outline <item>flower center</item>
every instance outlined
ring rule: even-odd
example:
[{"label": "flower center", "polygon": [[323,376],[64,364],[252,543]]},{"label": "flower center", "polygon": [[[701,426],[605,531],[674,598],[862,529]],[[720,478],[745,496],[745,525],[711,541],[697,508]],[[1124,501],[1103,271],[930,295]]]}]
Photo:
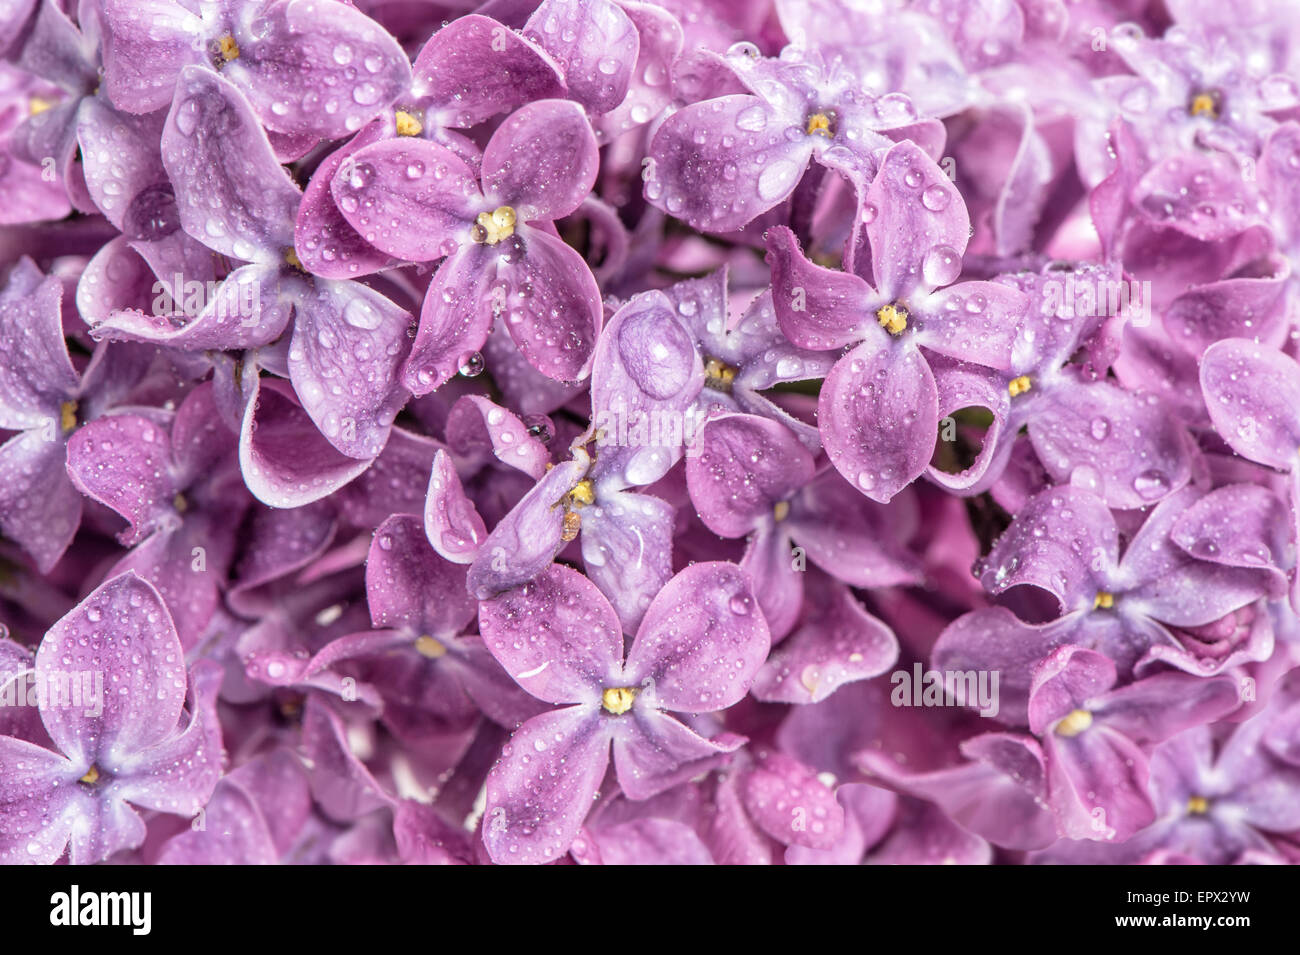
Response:
[{"label": "flower center", "polygon": [[182,493],[178,493],[174,496],[173,503],[174,509],[179,513],[183,513],[187,511],[189,506],[186,498]]},{"label": "flower center", "polygon": [[412,113],[398,109],[395,113],[395,125],[396,131],[399,136],[415,137],[420,135],[423,130],[423,125],[420,119]]},{"label": "flower center", "polygon": [[790,511],[790,502],[783,500],[776,503],[773,510],[775,520],[779,522],[785,519],[788,515]]},{"label": "flower center", "polygon": [[494,245],[514,235],[516,220],[515,210],[509,206],[502,206],[491,212],[480,213],[470,235],[474,243]]},{"label": "flower center", "polygon": [[706,378],[705,386],[717,391],[730,392],[738,371],[735,367],[729,365],[716,358],[708,358],[704,367]]},{"label": "flower center", "polygon": [[638,689],[634,687],[615,687],[605,689],[602,695],[602,704],[605,710],[615,715],[625,714],[632,706]]},{"label": "flower center", "polygon": [[1094,609],[1109,609],[1113,608],[1115,600],[1114,595],[1106,591],[1099,591],[1096,595],[1094,601]]},{"label": "flower center", "polygon": [[239,46],[231,34],[227,34],[218,40],[218,50],[224,61],[229,62],[239,57],[240,53]]},{"label": "flower center", "polygon": [[1189,797],[1187,804],[1187,812],[1192,815],[1204,815],[1209,811],[1210,805],[1209,800],[1205,797],[1196,795]]},{"label": "flower center", "polygon": [[1191,116],[1204,117],[1214,120],[1219,119],[1220,107],[1220,98],[1218,94],[1211,92],[1201,92],[1192,97],[1188,106],[1188,112]]},{"label": "flower center", "polygon": [[60,422],[61,428],[64,433],[70,432],[76,428],[77,424],[76,414],[78,409],[78,403],[75,401],[66,401],[61,403],[60,408]]},{"label": "flower center", "polygon": [[49,100],[43,97],[34,95],[29,98],[29,115],[34,116],[44,112],[52,107],[53,103]]},{"label": "flower center", "polygon": [[587,506],[595,502],[594,484],[591,479],[584,479],[576,484],[566,495],[566,502],[568,506],[578,508]]},{"label": "flower center", "polygon": [[1090,727],[1093,721],[1092,712],[1082,709],[1075,709],[1060,721],[1054,730],[1058,735],[1068,738],[1074,737]]},{"label": "flower center", "polygon": [[415,649],[423,656],[430,659],[437,659],[443,656],[447,653],[447,649],[440,641],[429,635],[421,635],[415,642]]},{"label": "flower center", "polygon": [[891,335],[899,335],[907,328],[909,313],[906,307],[900,303],[895,302],[881,307],[876,313],[879,324],[887,330]]},{"label": "flower center", "polygon": [[818,135],[828,138],[833,138],[834,134],[833,123],[833,115],[823,112],[818,112],[810,115],[807,120],[806,131],[807,135]]},{"label": "flower center", "polygon": [[1028,392],[1032,387],[1032,383],[1029,375],[1021,375],[1011,380],[1008,384],[1008,390],[1011,397],[1015,397],[1021,394]]},{"label": "flower center", "polygon": [[79,782],[88,786],[93,786],[100,780],[100,773],[96,766],[92,765],[85,774],[84,776],[80,778]]}]

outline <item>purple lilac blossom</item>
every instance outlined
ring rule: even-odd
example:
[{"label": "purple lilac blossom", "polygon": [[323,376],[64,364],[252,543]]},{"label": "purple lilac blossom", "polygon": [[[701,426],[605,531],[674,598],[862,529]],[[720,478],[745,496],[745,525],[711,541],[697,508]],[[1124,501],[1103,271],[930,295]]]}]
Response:
[{"label": "purple lilac blossom", "polygon": [[0,0],[0,862],[55,864],[1290,864],[1300,859],[1300,19],[1292,3],[1189,0],[494,0],[482,5],[333,0]]}]

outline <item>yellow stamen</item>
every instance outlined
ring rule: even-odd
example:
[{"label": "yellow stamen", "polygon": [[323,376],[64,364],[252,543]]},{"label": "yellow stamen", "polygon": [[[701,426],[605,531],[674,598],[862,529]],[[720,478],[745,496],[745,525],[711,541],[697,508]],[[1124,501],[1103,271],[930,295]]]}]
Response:
[{"label": "yellow stamen", "polygon": [[1203,815],[1207,813],[1210,807],[1209,800],[1202,796],[1192,796],[1188,798],[1187,807],[1187,813],[1194,815]]},{"label": "yellow stamen", "polygon": [[705,363],[706,384],[716,390],[721,390],[725,391],[730,389],[737,375],[737,369],[715,358],[709,358]]},{"label": "yellow stamen", "polygon": [[176,511],[180,513],[183,513],[188,510],[188,502],[184,495],[178,492],[174,497],[173,502],[173,506]]},{"label": "yellow stamen", "polygon": [[900,334],[907,328],[908,310],[902,304],[892,303],[881,307],[876,313],[878,321],[888,332],[894,335]]},{"label": "yellow stamen", "polygon": [[29,99],[29,115],[34,116],[44,112],[53,106],[53,102],[42,97],[33,95]]},{"label": "yellow stamen", "polygon": [[1099,591],[1096,595],[1094,601],[1094,609],[1111,609],[1114,605],[1114,595],[1105,591]]},{"label": "yellow stamen", "polygon": [[447,649],[441,642],[429,635],[421,635],[415,642],[415,649],[423,656],[430,659],[438,659],[447,653]]},{"label": "yellow stamen", "polygon": [[475,242],[490,245],[496,244],[512,236],[516,222],[516,212],[511,206],[502,206],[491,212],[480,213],[477,217],[472,237]]},{"label": "yellow stamen", "polygon": [[76,413],[78,409],[78,403],[75,401],[66,401],[60,404],[60,424],[63,432],[67,433],[75,429],[77,424]]},{"label": "yellow stamen", "polygon": [[1217,119],[1219,115],[1219,109],[1217,99],[1209,93],[1202,93],[1193,97],[1188,108],[1189,114],[1193,116],[1202,116],[1212,119]]},{"label": "yellow stamen", "polygon": [[420,135],[423,130],[423,123],[413,114],[399,109],[395,113],[395,125],[396,131],[399,136],[415,137]]},{"label": "yellow stamen", "polygon": [[223,59],[228,62],[238,58],[240,54],[240,50],[238,45],[232,35],[228,34],[220,38],[219,43],[219,51]]},{"label": "yellow stamen", "polygon": [[584,507],[593,503],[595,499],[594,486],[592,479],[585,479],[576,484],[568,493],[567,500],[571,507]]},{"label": "yellow stamen", "polygon": [[284,259],[287,264],[296,269],[301,271],[305,270],[296,252],[296,248],[289,247],[284,250]]},{"label": "yellow stamen", "polygon": [[81,777],[80,782],[90,785],[94,784],[100,779],[100,774],[97,768],[92,765],[83,777]]},{"label": "yellow stamen", "polygon": [[563,518],[561,538],[563,542],[570,542],[576,539],[581,529],[581,516],[575,512],[569,511],[564,514]]},{"label": "yellow stamen", "polygon": [[1011,397],[1015,397],[1031,390],[1032,384],[1030,377],[1027,375],[1021,375],[1011,380],[1008,385],[1008,390]]},{"label": "yellow stamen", "polygon": [[811,115],[808,119],[806,127],[806,133],[810,135],[819,135],[829,138],[833,137],[832,123],[830,117],[824,113],[819,112]]},{"label": "yellow stamen", "polygon": [[606,688],[602,695],[602,704],[605,710],[617,716],[627,712],[632,706],[638,690],[633,687]]},{"label": "yellow stamen", "polygon": [[1057,724],[1055,731],[1058,735],[1069,738],[1075,737],[1080,733],[1089,728],[1093,721],[1091,712],[1081,709],[1075,709]]},{"label": "yellow stamen", "polygon": [[790,506],[789,502],[784,500],[776,503],[774,507],[774,516],[776,521],[782,521],[787,517],[790,511]]}]

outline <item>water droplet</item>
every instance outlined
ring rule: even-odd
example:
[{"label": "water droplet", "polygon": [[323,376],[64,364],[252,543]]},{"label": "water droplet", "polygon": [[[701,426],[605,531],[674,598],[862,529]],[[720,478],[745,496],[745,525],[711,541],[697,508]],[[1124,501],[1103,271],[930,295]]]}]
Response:
[{"label": "water droplet", "polygon": [[483,356],[479,351],[463,353],[458,360],[458,372],[465,377],[477,377],[485,370],[485,361]]}]

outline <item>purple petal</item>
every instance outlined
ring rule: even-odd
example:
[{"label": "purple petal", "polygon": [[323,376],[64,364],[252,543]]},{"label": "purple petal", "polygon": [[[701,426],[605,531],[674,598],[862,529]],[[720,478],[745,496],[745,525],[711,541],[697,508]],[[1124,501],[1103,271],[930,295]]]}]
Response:
[{"label": "purple petal", "polygon": [[491,329],[494,316],[492,299],[487,294],[490,278],[481,248],[474,247],[445,258],[430,284],[423,303],[417,333],[402,373],[403,384],[415,395],[420,396],[430,393],[457,374],[460,367],[482,348]]},{"label": "purple petal", "polygon": [[782,331],[791,342],[800,347],[816,350],[832,350],[870,338],[867,327],[874,323],[873,312],[886,302],[857,275],[816,266],[804,257],[792,232],[784,227],[777,227],[767,231],[767,257],[772,273],[772,303]]},{"label": "purple petal", "polygon": [[487,536],[486,526],[473,503],[466,494],[460,478],[445,451],[439,449],[433,463],[424,511],[424,527],[427,540],[439,554],[448,560],[458,564],[471,564]]},{"label": "purple petal", "polygon": [[416,636],[430,636],[436,639],[456,636],[474,617],[476,607],[465,589],[465,572],[463,566],[444,561],[430,546],[424,534],[421,519],[411,515],[393,515],[376,529],[366,564],[367,596],[373,623],[378,628],[403,627]]},{"label": "purple petal", "polygon": [[602,591],[616,610],[625,632],[635,632],[647,607],[672,576],[672,550],[675,510],[671,504],[651,495],[600,489],[595,504],[581,511],[581,546],[586,574]]},{"label": "purple petal", "polygon": [[618,682],[623,648],[622,630],[616,615],[594,584],[577,572],[562,565],[554,565],[533,580],[519,588],[480,603],[479,621],[485,644],[510,675],[531,694],[547,702],[598,704],[604,688],[625,685]]},{"label": "purple petal", "polygon": [[161,142],[163,161],[173,185],[181,224],[190,235],[224,255],[246,261],[279,262],[285,250],[293,247],[293,223],[302,194],[279,162],[249,102],[238,89],[218,75],[198,67],[187,67],[181,74]]},{"label": "purple petal", "polygon": [[288,383],[273,379],[260,379],[245,409],[239,448],[241,470],[246,484],[255,497],[272,507],[300,507],[327,496],[365,471],[371,461],[345,457],[327,441],[295,399]]},{"label": "purple petal", "polygon": [[725,733],[712,740],[706,740],[674,718],[650,706],[634,706],[631,712],[620,718],[607,720],[611,728],[615,766],[620,787],[631,800],[649,799],[709,769],[705,761],[736,750],[743,744],[744,738]]},{"label": "purple petal", "polygon": [[50,629],[37,652],[36,667],[38,678],[48,681],[75,674],[101,674],[103,713],[95,716],[74,707],[43,707],[41,717],[53,741],[71,760],[88,768],[96,762],[112,773],[129,767],[139,752],[164,740],[177,728],[185,698],[186,679],[183,652],[170,615],[156,589],[133,574],[121,575],[100,586]]},{"label": "purple petal", "polygon": [[765,701],[798,704],[816,703],[828,697],[843,684],[871,678],[885,672],[899,657],[898,641],[887,626],[867,612],[844,585],[834,585],[821,592],[801,627],[775,649],[756,677],[752,691],[755,697]]},{"label": "purple petal", "polygon": [[74,394],[80,382],[69,358],[63,335],[61,313],[62,283],[51,275],[29,290],[15,286],[13,278],[0,299],[0,353],[4,359],[0,364],[0,427],[16,430],[43,427],[59,417],[61,403]]},{"label": "purple petal", "polygon": [[1285,471],[1295,469],[1297,451],[1300,447],[1300,368],[1293,359],[1277,350],[1242,339],[1226,339],[1207,348],[1201,363],[1200,379],[1210,417],[1219,433],[1236,452],[1254,461]]},{"label": "purple petal", "polygon": [[893,145],[886,154],[864,200],[864,214],[873,216],[866,226],[876,287],[884,298],[891,301],[904,300],[926,280],[924,265],[933,252],[950,252],[960,259],[967,246],[970,223],[964,201],[942,169],[915,144],[905,141]]},{"label": "purple petal", "polygon": [[410,63],[396,40],[366,15],[349,4],[327,0],[314,0],[310,3],[281,0],[262,9],[261,14],[247,29],[237,20],[233,38],[238,42],[238,55],[224,64],[223,72],[245,90],[267,128],[290,134],[308,134],[327,139],[340,138],[358,130],[411,84]]},{"label": "purple petal", "polygon": [[520,727],[503,750],[503,757],[488,774],[486,807],[482,831],[489,854],[496,864],[535,864],[551,861],[567,852],[592,806],[609,761],[611,725],[589,706],[573,706],[537,716]]},{"label": "purple petal", "polygon": [[539,47],[494,19],[477,14],[469,14],[452,21],[430,37],[414,60],[412,93],[422,102],[426,101],[439,122],[465,128],[474,126],[500,113],[508,112],[533,101],[564,96],[565,88],[562,70]]},{"label": "purple petal", "polygon": [[563,547],[565,510],[560,506],[562,500],[587,473],[587,462],[575,460],[561,463],[547,473],[497,525],[484,543],[471,567],[468,582],[471,593],[482,601],[532,579],[546,570]]},{"label": "purple petal", "polygon": [[798,760],[776,752],[767,755],[745,776],[742,789],[746,807],[751,817],[768,835],[785,845],[795,845],[824,850],[833,847],[842,834],[845,815],[832,790],[819,780],[814,772]]},{"label": "purple petal", "polygon": [[147,418],[125,414],[105,416],[88,423],[70,436],[67,449],[67,470],[79,490],[122,515],[131,526],[122,543],[129,545],[135,543],[169,517],[178,520],[173,510],[173,498],[182,490],[173,471],[170,436],[166,430]]},{"label": "purple petal", "polygon": [[737,566],[722,562],[705,562],[688,566],[667,583],[649,607],[628,653],[623,679],[635,686],[649,678],[655,707],[683,712],[709,712],[730,707],[742,698],[769,650],[770,635],[747,578]]},{"label": "purple petal", "polygon": [[937,437],[938,397],[933,373],[916,347],[879,336],[860,345],[840,359],[825,380],[819,401],[819,417],[828,456],[838,471],[871,500],[886,503],[927,469]]},{"label": "purple petal", "polygon": [[69,479],[66,470],[65,445],[60,436],[54,438],[38,429],[16,435],[0,447],[0,530],[32,555],[41,573],[48,573],[63,555],[81,522],[82,499]]},{"label": "purple petal", "polygon": [[701,428],[694,454],[687,459],[686,473],[692,501],[706,526],[722,537],[741,537],[771,517],[775,506],[783,502],[810,481],[815,470],[812,457],[794,435],[780,423],[752,415],[724,414],[708,419]]},{"label": "purple petal", "polygon": [[364,146],[341,162],[330,184],[336,206],[351,227],[367,242],[391,255],[416,261],[429,261],[453,254],[467,241],[470,228],[483,203],[476,176],[464,160],[443,145],[419,138],[399,137]]},{"label": "purple petal", "polygon": [[690,105],[669,116],[658,129],[650,142],[650,164],[645,175],[645,194],[650,203],[702,230],[720,232],[739,229],[792,194],[814,150],[807,136],[791,143],[774,129],[782,123],[760,97],[747,95],[730,95]]},{"label": "purple petal", "polygon": [[560,63],[568,90],[574,99],[596,115],[609,112],[619,105],[627,94],[631,71],[636,60],[639,42],[636,28],[626,13],[610,0],[544,0],[524,25],[524,35],[547,50]]},{"label": "purple petal", "polygon": [[515,232],[522,251],[497,261],[497,287],[503,289],[502,306],[508,313],[507,329],[525,358],[538,372],[559,381],[575,381],[587,376],[603,319],[599,289],[587,263],[574,249],[548,233],[524,225]]},{"label": "purple petal", "polygon": [[[681,454],[687,438],[684,414],[699,394],[704,382],[703,362],[691,336],[677,317],[670,301],[661,292],[651,291],[633,297],[615,312],[600,338],[594,355],[591,388],[592,418],[597,429],[598,467],[601,477],[617,476],[628,485],[645,486],[661,479]],[[680,419],[682,433],[676,434],[671,424]]]},{"label": "purple petal", "polygon": [[[1092,489],[1113,508],[1130,509],[1150,505],[1186,484],[1191,474],[1192,443],[1183,424],[1153,395],[1125,391],[1105,380],[1089,384],[1066,385],[1052,392],[1050,399],[1035,406],[1028,433],[1039,458],[1055,482],[1072,482]],[[1133,440],[1141,441],[1142,454],[1135,454]],[[1136,439],[1126,439],[1124,435],[1138,435]]]},{"label": "purple petal", "polygon": [[298,295],[295,304],[295,325],[288,356],[290,376],[303,407],[335,448],[350,457],[371,459],[378,455],[387,441],[393,419],[409,397],[396,378],[405,354],[410,315],[385,297],[360,284],[319,281]]},{"label": "purple petal", "polygon": [[596,140],[586,116],[577,104],[566,100],[553,99],[530,103],[514,112],[502,123],[484,149],[482,164],[483,191],[490,204],[508,205],[515,208],[521,221],[553,220],[566,216],[575,211],[594,186],[599,165]]}]

